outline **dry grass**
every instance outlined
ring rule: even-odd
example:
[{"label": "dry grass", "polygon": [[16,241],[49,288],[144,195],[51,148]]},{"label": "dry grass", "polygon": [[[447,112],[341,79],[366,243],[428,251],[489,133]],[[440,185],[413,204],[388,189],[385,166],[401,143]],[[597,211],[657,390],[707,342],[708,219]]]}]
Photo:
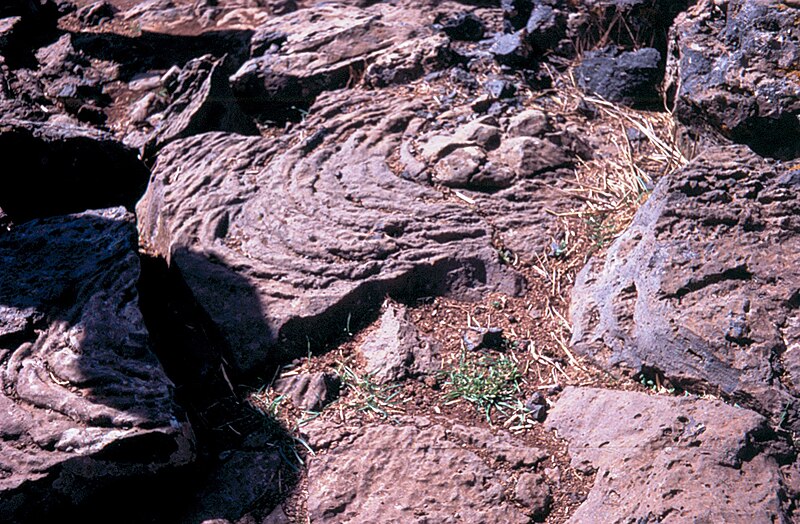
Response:
[{"label": "dry grass", "polygon": [[[531,107],[566,117],[566,126],[594,139],[592,159],[578,162],[568,192],[583,202],[579,207],[562,213],[550,212],[562,221],[563,235],[558,256],[548,253],[539,254],[531,264],[532,271],[546,283],[549,294],[544,312],[551,326],[550,354],[555,348],[564,355],[566,365],[559,364],[532,345],[529,349],[534,360],[546,364],[554,378],[580,380],[588,369],[569,349],[571,325],[567,318],[569,295],[577,273],[593,255],[600,256],[606,247],[629,226],[637,210],[646,200],[658,179],[683,166],[688,161],[677,146],[675,124],[669,112],[642,111],[614,104],[599,97],[586,95],[578,89],[571,74],[551,74],[555,89],[532,99]],[[595,116],[590,118],[580,111],[587,106],[594,108]]]}]

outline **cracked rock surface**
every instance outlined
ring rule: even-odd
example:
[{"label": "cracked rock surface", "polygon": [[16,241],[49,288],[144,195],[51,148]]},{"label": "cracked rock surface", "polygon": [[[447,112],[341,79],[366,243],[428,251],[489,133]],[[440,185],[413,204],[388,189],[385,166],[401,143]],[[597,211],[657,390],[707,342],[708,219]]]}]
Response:
[{"label": "cracked rock surface", "polygon": [[[547,456],[539,450],[527,447],[506,433],[495,435],[481,428],[458,426],[448,428],[423,417],[403,419],[399,425],[384,424],[361,428],[323,424],[309,425],[305,431],[312,447],[320,452],[309,465],[309,516],[313,522],[336,523],[375,522],[495,522],[528,523],[532,515],[542,511],[547,499],[546,488],[531,471]],[[508,487],[514,485],[511,469],[530,475],[520,479],[516,492],[524,505],[518,507],[508,500]]]},{"label": "cracked rock surface", "polygon": [[[733,522],[788,522],[782,507],[782,482],[776,459],[760,440],[769,433],[765,419],[754,412],[715,401],[685,398],[655,397],[644,393],[570,387],[566,389],[548,418],[547,425],[569,441],[573,467],[586,471],[597,470],[594,484],[587,499],[569,520],[573,524],[599,522],[616,523],[674,521]],[[606,422],[612,413],[614,424]]]},{"label": "cracked rock surface", "polygon": [[572,293],[571,316],[574,326],[572,341],[575,349],[607,369],[658,377],[689,391],[711,391],[777,419],[786,408],[792,428],[799,423],[794,406],[800,383],[798,353],[800,304],[800,174],[778,163],[765,160],[740,145],[708,150],[684,168],[661,180],[645,205],[638,212],[630,227],[613,243],[605,259],[592,259],[579,275]]}]

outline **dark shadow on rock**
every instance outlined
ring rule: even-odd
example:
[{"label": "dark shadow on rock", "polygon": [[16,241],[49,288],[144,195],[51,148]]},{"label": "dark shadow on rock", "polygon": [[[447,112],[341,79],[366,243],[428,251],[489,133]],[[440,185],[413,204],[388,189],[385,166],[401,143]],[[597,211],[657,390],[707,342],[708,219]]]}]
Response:
[{"label": "dark shadow on rock", "polygon": [[182,413],[174,401],[173,388],[152,351],[139,309],[135,285],[139,275],[136,232],[131,215],[121,207],[66,216],[37,219],[0,231],[0,375],[3,416],[0,425],[0,521],[40,522],[71,507],[82,507],[93,491],[134,477],[146,485],[156,473],[179,469],[190,463],[194,454],[191,432]]},{"label": "dark shadow on rock", "polygon": [[[282,423],[247,400],[247,395],[267,385],[274,374],[274,368],[264,368],[261,373],[244,376],[228,363],[229,344],[204,309],[199,305],[177,268],[156,257],[143,256],[140,286],[141,308],[157,354],[167,373],[176,385],[177,400],[187,411],[197,438],[199,456],[190,478],[184,480],[192,486],[182,491],[180,497],[170,499],[169,507],[180,506],[181,510],[170,517],[172,522],[200,522],[205,519],[222,518],[234,520],[249,512],[261,517],[285,499],[297,483],[299,470],[295,452],[302,453],[290,432]],[[245,279],[223,264],[186,249],[175,256],[185,266],[202,267],[204,274],[213,279],[220,300],[247,325],[268,335],[265,317],[255,292]]]},{"label": "dark shadow on rock", "polygon": [[0,176],[0,208],[15,224],[36,218],[61,215],[121,205],[130,211],[146,188],[149,172],[133,150],[119,143],[109,135],[76,126],[63,126],[10,120],[0,122],[0,157],[15,158],[19,167],[15,169],[8,165]]},{"label": "dark shadow on rock", "polygon": [[777,118],[767,117],[754,117],[746,121],[731,132],[731,138],[734,142],[746,144],[755,152],[761,156],[785,160],[789,160],[800,157],[800,118],[796,114],[784,113]]},{"label": "dark shadow on rock", "polygon": [[209,31],[196,36],[174,35],[144,31],[140,35],[133,37],[109,33],[72,33],[72,42],[74,47],[88,56],[120,64],[120,78],[125,81],[129,80],[137,73],[148,70],[167,69],[174,65],[182,65],[192,59],[209,53],[217,57],[228,55],[227,65],[231,68],[230,73],[240,66],[249,55],[250,40],[253,32],[248,30]]},{"label": "dark shadow on rock", "polygon": [[[136,233],[130,215],[119,209],[32,220],[0,233],[0,360],[4,389],[20,393],[0,398],[12,410],[0,424],[1,471],[12,476],[27,473],[7,446],[33,439],[33,428],[19,430],[14,404],[33,402],[38,435],[52,431],[52,443],[34,451],[52,462],[47,471],[16,489],[0,484],[0,521],[39,522],[58,517],[84,522],[107,522],[111,514],[116,522],[199,522],[214,518],[239,519],[244,513],[265,514],[290,493],[298,478],[297,446],[289,431],[269,413],[261,412],[247,401],[247,395],[270,381],[268,377],[240,377],[225,361],[226,345],[216,328],[196,303],[178,273],[161,260],[144,257],[140,264],[136,251]],[[224,266],[216,272],[223,297],[225,285],[237,288],[239,301],[229,303],[230,309],[248,312],[244,321],[264,322],[254,292],[245,293],[247,283]],[[71,434],[92,435],[108,431],[111,437],[73,457],[61,443]],[[44,394],[25,386],[24,359],[41,361]],[[188,416],[195,434],[188,438],[178,421]],[[193,449],[188,452],[189,438],[195,438]],[[198,460],[188,464],[195,452]]]}]

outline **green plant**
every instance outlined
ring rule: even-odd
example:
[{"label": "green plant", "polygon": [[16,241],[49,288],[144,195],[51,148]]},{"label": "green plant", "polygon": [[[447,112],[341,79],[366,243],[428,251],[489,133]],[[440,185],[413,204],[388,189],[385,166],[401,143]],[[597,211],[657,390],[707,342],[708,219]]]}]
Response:
[{"label": "green plant", "polygon": [[589,237],[595,249],[601,249],[608,245],[614,237],[615,233],[614,227],[605,222],[605,217],[597,215],[591,215],[586,218],[586,222],[589,233]]},{"label": "green plant", "polygon": [[399,393],[400,384],[381,385],[372,381],[372,374],[360,375],[344,363],[339,363],[337,371],[341,379],[342,388],[348,391],[347,399],[343,401],[345,406],[354,408],[358,411],[368,413],[383,418],[388,418],[392,415],[401,412],[395,399]]},{"label": "green plant", "polygon": [[444,386],[446,391],[443,398],[447,401],[455,401],[464,400],[471,403],[484,412],[487,419],[491,423],[491,415],[493,410],[501,411],[513,409],[512,403],[520,392],[520,383],[522,376],[515,361],[505,355],[498,356],[482,355],[476,358],[464,353],[456,367],[443,372],[445,379]]},{"label": "green plant", "polygon": [[660,394],[667,394],[672,395],[676,393],[676,389],[673,387],[668,387],[663,384],[656,375],[655,380],[647,377],[644,373],[639,373],[639,381],[641,385],[655,393]]}]

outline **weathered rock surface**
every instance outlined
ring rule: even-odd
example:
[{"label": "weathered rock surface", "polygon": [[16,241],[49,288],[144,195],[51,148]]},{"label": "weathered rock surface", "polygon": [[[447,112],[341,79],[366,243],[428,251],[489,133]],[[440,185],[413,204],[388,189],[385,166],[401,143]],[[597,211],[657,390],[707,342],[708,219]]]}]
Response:
[{"label": "weathered rock surface", "polygon": [[703,1],[677,18],[671,34],[667,86],[675,95],[675,115],[697,135],[709,135],[747,144],[760,154],[782,158],[792,158],[800,155],[800,10],[785,3],[751,0],[730,0],[720,9],[710,1]]},{"label": "weathered rock surface", "polygon": [[421,335],[408,316],[407,310],[403,307],[389,306],[381,317],[378,329],[369,335],[359,348],[366,361],[366,371],[376,383],[382,384],[399,381],[409,377],[417,377],[433,373],[439,370],[441,365],[438,343]]},{"label": "weathered rock surface", "polygon": [[568,441],[573,467],[581,471],[596,470],[595,482],[587,499],[569,519],[569,523],[694,522],[747,522],[770,523],[790,521],[782,502],[782,481],[776,461],[770,454],[762,438],[769,433],[765,419],[756,413],[717,401],[649,395],[642,393],[569,387],[562,394],[548,418],[546,425]]},{"label": "weathered rock surface", "polygon": [[333,94],[318,104],[302,127],[305,140],[293,143],[297,134],[280,141],[213,133],[174,142],[162,150],[149,189],[138,206],[141,236],[148,248],[170,260],[182,273],[197,299],[228,338],[237,365],[246,370],[277,354],[272,349],[281,340],[306,350],[308,333],[320,340],[344,328],[348,315],[375,309],[387,294],[452,294],[466,297],[484,287],[519,290],[519,279],[502,268],[491,245],[491,232],[487,224],[465,206],[444,200],[439,192],[396,176],[386,163],[420,105],[401,101],[389,93]]},{"label": "weathered rock surface", "polygon": [[[464,523],[494,522],[527,523],[533,514],[546,512],[537,493],[548,488],[524,476],[547,455],[527,446],[504,433],[497,435],[483,429],[457,426],[450,430],[425,418],[404,418],[399,425],[382,424],[359,428],[338,426],[327,423],[312,423],[305,427],[312,447],[319,452],[309,463],[307,505],[311,521],[325,523],[421,522]],[[498,465],[510,463],[524,473],[516,490],[526,508],[519,508],[510,501],[507,487],[514,485],[510,474],[498,469]]]},{"label": "weathered rock surface", "polygon": [[[368,85],[378,87],[407,82],[450,63],[447,37],[436,33],[419,19],[419,11],[412,15],[402,7],[379,4],[365,9],[344,5],[322,5],[273,19],[258,29],[253,42],[262,42],[266,35],[280,35],[275,46],[262,56],[255,57],[246,63],[231,78],[231,85],[244,107],[268,119],[273,106],[309,105],[320,93],[359,83],[362,76]],[[253,48],[264,48],[260,43]]]},{"label": "weathered rock surface", "polygon": [[697,392],[707,391],[725,396],[761,413],[778,417],[785,408],[788,414],[785,423],[795,427],[798,423],[795,401],[800,394],[800,354],[797,350],[800,331],[800,172],[762,159],[740,145],[709,150],[683,169],[662,179],[627,231],[614,242],[604,259],[594,259],[579,273],[572,295],[571,316],[574,326],[572,342],[577,352],[588,356],[604,368],[665,378],[675,386]]},{"label": "weathered rock surface", "polygon": [[308,411],[320,411],[338,397],[340,385],[340,379],[335,374],[320,373],[309,373],[280,377],[273,385],[273,390],[282,395],[286,395],[297,408]]},{"label": "weathered rock surface", "polygon": [[583,90],[599,95],[607,100],[631,106],[654,106],[661,101],[656,88],[662,77],[661,64],[661,54],[654,48],[645,48],[634,51],[624,51],[611,46],[600,50],[587,52],[575,70],[575,74],[578,84]]},{"label": "weathered rock surface", "polygon": [[77,504],[101,486],[121,478],[152,473],[186,464],[193,459],[191,430],[178,413],[170,382],[149,347],[148,334],[138,307],[136,284],[140,272],[132,216],[119,208],[27,222],[0,233],[0,427],[0,510],[3,520],[33,519],[55,506]]},{"label": "weathered rock surface", "polygon": [[163,88],[169,92],[169,100],[165,109],[146,118],[147,124],[144,130],[129,136],[129,143],[142,149],[148,157],[171,141],[203,132],[214,131],[224,131],[246,135],[255,135],[259,133],[253,121],[243,113],[235,99],[228,83],[223,66],[225,58],[216,59],[210,55],[204,55],[188,62],[174,78],[169,78]]},{"label": "weathered rock surface", "polygon": [[[570,181],[573,174],[568,168],[580,157],[588,157],[586,146],[569,131],[551,124],[549,116],[537,110],[525,110],[516,113],[510,112],[509,122],[502,125],[492,116],[481,117],[458,126],[445,134],[440,130],[423,133],[414,141],[422,164],[417,170],[428,173],[433,182],[459,189],[473,201],[478,209],[491,215],[491,223],[502,239],[503,245],[519,258],[530,260],[543,251],[558,233],[559,223],[554,214],[579,205],[577,200],[569,195]],[[412,162],[406,162],[408,172]]]}]

